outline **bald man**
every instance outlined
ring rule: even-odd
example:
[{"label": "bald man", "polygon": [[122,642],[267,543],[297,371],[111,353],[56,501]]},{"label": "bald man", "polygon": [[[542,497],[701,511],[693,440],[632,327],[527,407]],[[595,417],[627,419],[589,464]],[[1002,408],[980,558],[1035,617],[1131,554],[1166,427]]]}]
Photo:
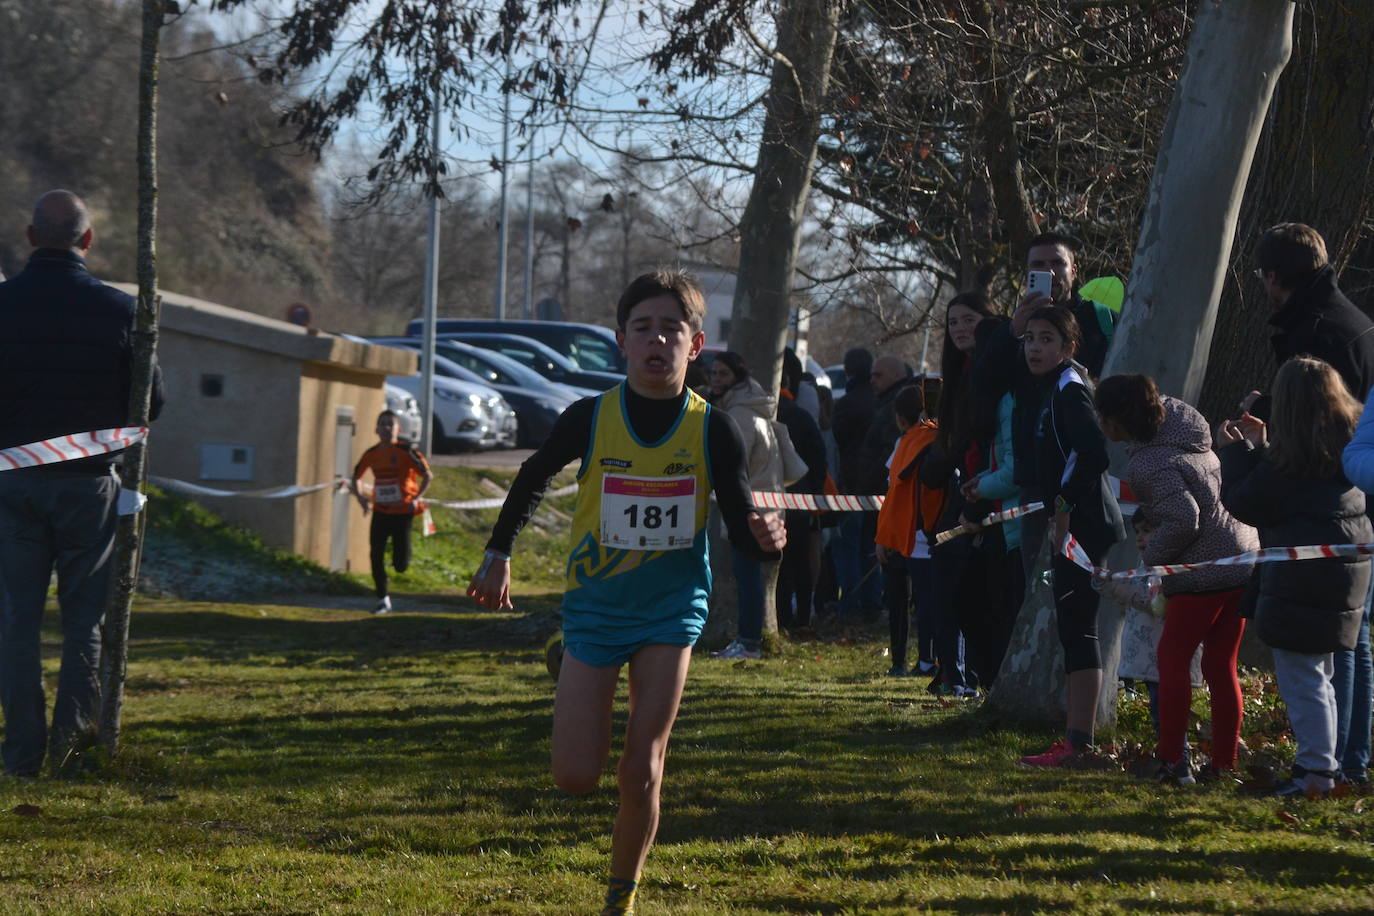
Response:
[{"label": "bald man", "polygon": [[[100,627],[110,577],[118,488],[113,472],[122,458],[119,452],[0,473],[0,703],[6,724],[0,755],[7,773],[20,777],[39,776],[46,758],[57,768],[72,767],[93,740],[99,708]],[[90,217],[82,200],[70,191],[54,190],[38,199],[26,234],[33,251],[23,271],[0,286],[0,449],[121,426],[128,422],[135,302],[131,296],[99,282],[88,273],[85,260],[94,240]],[[49,581],[56,568],[64,640],[56,701],[49,735],[41,668],[40,627]],[[153,416],[163,401],[160,374],[154,374]]]}]

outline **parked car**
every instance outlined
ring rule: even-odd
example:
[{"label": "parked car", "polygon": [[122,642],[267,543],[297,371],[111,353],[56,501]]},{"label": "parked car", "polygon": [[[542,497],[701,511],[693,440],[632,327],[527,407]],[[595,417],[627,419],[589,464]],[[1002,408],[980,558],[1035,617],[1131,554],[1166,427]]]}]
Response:
[{"label": "parked car", "polygon": [[468,332],[441,335],[442,340],[455,340],[497,352],[531,368],[546,378],[556,382],[601,391],[614,387],[626,378],[623,374],[580,369],[574,362],[540,341],[523,335]]},{"label": "parked car", "polygon": [[419,440],[422,419],[417,401],[404,389],[388,381],[385,386],[385,400],[386,408],[396,414],[399,424],[399,435],[414,442]]},{"label": "parked car", "polygon": [[[476,375],[456,365],[436,359],[432,434],[433,450],[437,452],[505,447],[514,447],[518,432],[518,421],[509,403],[496,391],[482,382]],[[419,424],[423,422],[419,417],[418,404],[420,397],[421,378],[418,372],[415,376],[389,376],[386,381],[417,402],[414,440],[418,440]],[[383,340],[340,334],[346,339],[357,342],[396,346]]]},{"label": "parked car", "polygon": [[[533,370],[501,354],[453,340],[436,341],[436,375],[446,363],[475,374],[486,384],[501,394],[510,404],[519,418],[519,433],[517,444],[521,447],[535,448],[544,441],[559,415],[576,400],[600,393],[587,389],[575,388],[548,380]],[[423,346],[420,338],[375,338],[374,342],[419,349]]]},{"label": "parked car", "polygon": [[[804,362],[804,371],[812,373],[818,386],[831,387],[831,379],[826,369],[809,355]],[[698,361],[705,370],[709,371],[716,355],[727,350],[726,346],[713,345],[704,347],[698,357]]]},{"label": "parked car", "polygon": [[[508,319],[442,318],[436,320],[436,334],[473,333],[500,333],[521,335],[542,342],[567,358],[581,370],[625,374],[626,368],[625,359],[612,329],[587,323]],[[423,323],[420,318],[409,322],[406,328],[405,336],[418,337],[423,333]]]},{"label": "parked car", "polygon": [[834,399],[837,400],[844,395],[847,384],[847,376],[843,364],[828,366],[824,369],[830,380],[830,385]]}]

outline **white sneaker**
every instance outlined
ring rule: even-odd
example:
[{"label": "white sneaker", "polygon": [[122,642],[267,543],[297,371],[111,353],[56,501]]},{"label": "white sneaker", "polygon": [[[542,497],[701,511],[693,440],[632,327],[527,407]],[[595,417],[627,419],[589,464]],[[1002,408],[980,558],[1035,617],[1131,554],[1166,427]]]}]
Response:
[{"label": "white sneaker", "polygon": [[750,659],[757,660],[761,658],[761,649],[748,649],[740,640],[734,640],[723,649],[716,652],[710,653],[710,657],[721,659]]},{"label": "white sneaker", "polygon": [[389,596],[384,596],[379,600],[375,609],[374,610],[374,614],[381,615],[389,613],[392,609],[391,602]]}]

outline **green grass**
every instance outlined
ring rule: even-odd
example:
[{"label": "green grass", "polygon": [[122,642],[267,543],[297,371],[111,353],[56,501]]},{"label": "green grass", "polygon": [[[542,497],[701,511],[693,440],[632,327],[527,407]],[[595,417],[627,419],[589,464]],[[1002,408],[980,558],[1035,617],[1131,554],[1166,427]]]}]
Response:
[{"label": "green grass", "polygon": [[[456,598],[425,604],[431,611],[378,618],[308,595],[312,607],[141,599],[136,607],[122,755],[102,777],[78,781],[0,782],[0,913],[125,914],[367,913],[566,914],[597,912],[615,802],[611,767],[599,792],[575,799],[556,792],[546,771],[552,685],[543,669],[541,641],[556,625],[553,595],[518,598],[516,613],[479,612]],[[1279,802],[1220,789],[1170,790],[1114,772],[1033,772],[1010,763],[1019,753],[1043,747],[1052,735],[988,730],[967,708],[931,701],[916,679],[888,680],[876,631],[856,641],[794,644],[762,664],[695,661],[668,761],[661,830],[643,881],[641,914],[1156,913],[1352,913],[1374,911],[1374,851],[1362,799]],[[1267,729],[1272,701],[1260,695],[1247,727]],[[56,614],[52,614],[46,675],[55,675]],[[1139,730],[1140,709],[1129,707],[1122,728]]]},{"label": "green grass", "polygon": [[[434,536],[420,537],[418,525],[413,540],[413,558],[409,571],[396,579],[398,589],[442,594],[463,592],[482,557],[489,534],[499,515],[499,509],[457,510],[435,507],[431,510],[436,529]],[[575,495],[547,499],[518,539],[515,566],[517,592],[548,591],[563,587],[569,525],[564,518],[573,514]],[[436,467],[434,482],[426,496],[432,500],[455,501],[492,497],[494,493],[479,483],[484,478],[506,491],[515,475],[515,470],[489,469],[478,471],[463,467]],[[573,482],[573,473],[565,472],[554,480],[551,490]],[[370,576],[356,577],[370,584]]]},{"label": "green grass", "polygon": [[[149,485],[149,517],[140,587],[146,594],[194,599],[240,600],[291,593],[319,593],[342,596],[371,594],[371,575],[365,570],[349,574],[328,571],[292,554],[266,546],[255,533],[227,522],[185,497]],[[462,594],[477,566],[499,510],[456,510],[434,507],[435,535],[424,538],[416,522],[410,570],[393,578],[396,591],[435,596]],[[568,518],[572,513],[575,496],[549,498],[518,540],[516,593],[549,591],[562,587],[567,550]],[[491,497],[494,493],[480,483],[484,478],[505,491],[514,477],[514,470],[438,467],[429,496],[436,500],[452,501]],[[565,472],[554,481],[553,488],[572,482],[574,475]]]}]

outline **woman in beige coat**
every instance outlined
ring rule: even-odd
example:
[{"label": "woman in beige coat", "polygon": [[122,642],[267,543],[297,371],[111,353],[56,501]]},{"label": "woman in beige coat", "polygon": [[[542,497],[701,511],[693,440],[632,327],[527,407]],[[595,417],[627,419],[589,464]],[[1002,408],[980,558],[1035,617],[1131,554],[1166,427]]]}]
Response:
[{"label": "woman in beige coat", "polygon": [[[776,405],[774,396],[768,393],[751,377],[742,357],[735,352],[727,351],[716,356],[710,372],[713,408],[727,411],[738,427],[745,447],[750,485],[753,490],[777,492],[783,490],[783,463],[774,424]],[[712,653],[712,657],[731,659],[760,659],[763,616],[764,585],[761,561],[738,550],[733,550],[733,570],[738,590],[738,616],[737,637],[725,649]]]}]

